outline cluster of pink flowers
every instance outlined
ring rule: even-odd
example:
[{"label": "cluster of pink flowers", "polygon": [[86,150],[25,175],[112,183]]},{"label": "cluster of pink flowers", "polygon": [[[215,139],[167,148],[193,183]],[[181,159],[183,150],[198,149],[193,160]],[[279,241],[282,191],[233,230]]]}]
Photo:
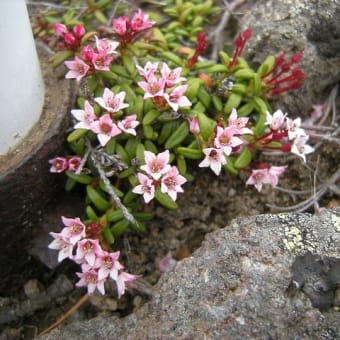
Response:
[{"label": "cluster of pink flowers", "polygon": [[292,67],[299,63],[303,55],[302,50],[292,56],[288,63],[285,59],[285,53],[282,53],[276,58],[274,66],[271,71],[262,76],[262,79],[267,87],[270,89],[269,94],[270,96],[274,96],[294,89],[301,88],[305,75],[299,66]]},{"label": "cluster of pink flowers", "polygon": [[171,166],[169,163],[169,159],[170,155],[168,150],[167,150],[157,155],[149,151],[144,151],[145,165],[143,165],[139,168],[145,172],[143,173],[138,173],[137,177],[140,184],[133,189],[133,192],[139,194],[143,195],[145,203],[149,203],[155,196],[156,188],[160,186],[161,192],[168,194],[174,202],[177,198],[177,193],[182,193],[183,191],[181,185],[185,183],[186,179],[180,174],[176,166]]},{"label": "cluster of pink flowers", "polygon": [[112,25],[114,30],[119,37],[120,43],[124,46],[127,44],[132,42],[137,36],[141,32],[153,26],[156,23],[148,20],[148,15],[144,13],[140,8],[133,16],[131,20],[127,16],[122,16],[116,19],[114,19]]},{"label": "cluster of pink flowers", "polygon": [[76,129],[87,129],[92,131],[97,134],[97,138],[102,146],[105,146],[111,138],[124,132],[135,136],[136,132],[135,128],[140,124],[136,119],[137,115],[135,114],[127,116],[123,119],[118,121],[119,120],[114,119],[114,114],[130,105],[124,102],[126,93],[122,91],[115,95],[110,89],[105,88],[102,97],[96,97],[95,100],[105,111],[104,115],[98,116],[95,114],[93,106],[86,100],[84,104],[84,110],[80,109],[71,110],[72,115],[78,120],[74,127]]},{"label": "cluster of pink flowers", "polygon": [[67,48],[69,49],[76,50],[80,47],[82,37],[84,36],[86,32],[84,26],[80,24],[75,25],[72,30],[72,32],[69,31],[67,27],[63,24],[59,23],[54,23],[53,27],[55,34],[59,37],[61,41],[57,44],[59,49],[63,49]]},{"label": "cluster of pink flowers", "polygon": [[[265,123],[269,128],[269,132],[266,133],[257,140],[263,149],[279,149],[284,152],[291,152],[297,155],[306,161],[306,154],[312,153],[314,150],[310,145],[306,144],[309,137],[303,128],[301,128],[301,118],[297,118],[293,120],[287,117],[281,110],[278,110],[272,114],[267,111],[267,118]],[[265,164],[259,164],[256,169],[252,170],[251,174],[246,183],[250,185],[254,185],[258,191],[261,191],[263,184],[269,184],[276,186],[278,182],[278,175],[280,175],[286,170],[287,166],[275,166],[269,167]],[[271,142],[279,142],[279,146],[271,146]]]},{"label": "cluster of pink flowers", "polygon": [[49,160],[49,164],[51,164],[50,171],[52,173],[60,173],[66,170],[68,170],[74,172],[77,170],[81,162],[81,158],[77,156],[75,156],[68,159],[64,157],[56,157],[54,158]]},{"label": "cluster of pink flowers", "polygon": [[278,110],[272,114],[267,111],[267,119],[265,124],[269,126],[270,131],[261,138],[261,142],[264,146],[269,143],[273,141],[278,141],[283,143],[282,151],[291,152],[297,155],[306,161],[306,154],[311,154],[314,150],[310,145],[306,144],[309,138],[306,132],[301,126],[301,119],[300,117],[293,120],[287,117],[287,114],[285,114],[280,110]]},{"label": "cluster of pink flowers", "polygon": [[179,67],[171,70],[167,64],[163,62],[160,72],[160,76],[156,75],[159,64],[158,62],[152,63],[149,60],[143,68],[137,65],[138,72],[145,80],[137,83],[145,91],[144,99],[151,98],[154,104],[158,109],[162,110],[166,109],[170,106],[176,113],[180,107],[186,107],[191,106],[191,102],[189,100],[184,94],[187,89],[188,85],[177,85],[186,80],[187,79],[181,76],[182,67]]},{"label": "cluster of pink flowers", "polygon": [[269,184],[275,187],[278,183],[278,176],[280,175],[286,170],[287,166],[273,166],[269,167],[265,164],[261,164],[259,169],[253,169],[250,176],[245,184],[250,185],[254,185],[259,192],[263,189],[262,188],[263,184]]},{"label": "cluster of pink flowers", "polygon": [[49,245],[50,249],[59,250],[58,261],[60,262],[66,258],[73,260],[81,266],[82,272],[77,274],[80,279],[76,285],[77,287],[86,286],[90,295],[97,289],[101,294],[105,295],[105,289],[104,284],[110,278],[116,282],[118,294],[119,297],[124,294],[126,285],[127,284],[134,281],[137,277],[121,270],[124,268],[118,260],[120,253],[119,251],[111,253],[102,249],[97,239],[86,238],[86,227],[78,217],[74,218],[67,218],[62,215],[62,221],[65,226],[60,233],[55,233],[51,232],[50,234],[54,239]]},{"label": "cluster of pink flowers", "polygon": [[69,70],[65,76],[68,80],[69,79],[75,78],[79,83],[83,77],[84,77],[88,74],[97,71],[110,71],[109,66],[114,59],[113,55],[118,53],[116,50],[119,44],[118,42],[112,41],[106,38],[100,39],[95,35],[95,49],[90,45],[84,46],[81,50],[81,58],[75,55],[75,59],[71,61],[64,61],[65,64]]},{"label": "cluster of pink flowers", "polygon": [[[205,156],[204,160],[199,165],[199,167],[210,167],[216,175],[220,174],[223,165],[227,163],[226,157],[234,153],[241,151],[242,147],[247,142],[242,137],[242,135],[249,134],[253,134],[253,131],[246,126],[248,122],[249,118],[245,117],[239,118],[237,116],[237,111],[233,108],[228,120],[228,126],[225,128],[223,122],[218,123],[215,129],[215,135],[212,139],[211,145],[207,148],[202,149]],[[197,126],[196,129],[192,122],[191,127],[191,131],[197,131]]]}]

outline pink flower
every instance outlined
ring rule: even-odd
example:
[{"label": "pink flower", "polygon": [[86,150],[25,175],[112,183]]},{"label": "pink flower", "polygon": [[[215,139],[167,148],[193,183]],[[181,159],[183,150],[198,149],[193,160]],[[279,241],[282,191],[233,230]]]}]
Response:
[{"label": "pink flower", "polygon": [[119,262],[118,260],[120,253],[119,251],[113,253],[109,253],[105,251],[103,251],[102,255],[99,256],[96,260],[95,267],[99,268],[98,273],[98,279],[104,279],[110,276],[113,280],[117,280],[118,278],[118,274],[119,270],[123,269],[123,267]]},{"label": "pink flower", "polygon": [[111,63],[113,59],[113,57],[110,57],[106,52],[102,52],[102,51],[98,53],[93,53],[91,62],[95,69],[101,71],[110,71],[109,66]]},{"label": "pink flower", "polygon": [[131,27],[132,31],[139,32],[151,27],[156,23],[152,21],[148,21],[148,15],[144,13],[143,13],[141,9],[138,9],[138,12],[134,14],[131,20]]},{"label": "pink flower", "polygon": [[102,146],[105,146],[111,138],[121,133],[121,131],[117,126],[112,120],[109,114],[105,114],[99,118],[100,119],[96,121],[91,124],[91,130],[96,133],[99,141]]},{"label": "pink flower", "polygon": [[57,157],[49,160],[49,164],[51,164],[50,171],[52,173],[60,173],[66,170],[68,166],[68,162],[66,158],[62,157]]},{"label": "pink flower", "polygon": [[308,140],[309,136],[303,134],[298,136],[297,136],[293,142],[291,149],[291,152],[299,156],[300,157],[306,162],[306,156],[304,155],[312,153],[314,150],[314,148],[309,145],[305,144]]},{"label": "pink flower", "polygon": [[173,271],[176,266],[177,262],[171,255],[170,251],[166,256],[161,259],[158,264],[158,268],[160,271],[164,273]]},{"label": "pink flower", "polygon": [[286,170],[287,166],[271,166],[268,171],[268,180],[270,185],[276,186],[278,183],[278,176],[282,174]]},{"label": "pink flower", "polygon": [[132,191],[134,193],[143,195],[143,196],[145,203],[149,203],[154,197],[155,195],[155,191],[154,180],[145,175],[141,173],[137,173],[137,177],[140,184],[135,187]]},{"label": "pink flower", "polygon": [[118,47],[119,43],[120,42],[112,41],[106,38],[102,39],[100,39],[96,36],[95,35],[96,45],[97,49],[99,53],[104,52],[102,53],[109,54],[117,54],[116,48]]},{"label": "pink flower", "polygon": [[305,133],[305,132],[301,127],[300,129],[301,123],[301,118],[299,117],[293,120],[288,118],[286,120],[286,128],[288,132],[288,139],[291,140],[295,139],[297,136],[304,135]]},{"label": "pink flower", "polygon": [[87,64],[78,57],[76,56],[74,61],[64,61],[65,65],[69,68],[69,71],[66,73],[65,78],[70,79],[75,78],[77,82],[80,82],[83,77],[86,76],[87,73],[90,68]]},{"label": "pink flower", "polygon": [[144,97],[144,99],[158,97],[164,97],[165,93],[164,94],[165,86],[165,80],[161,78],[159,79],[155,78],[151,79],[151,76],[147,82],[143,81],[137,83],[145,92]]},{"label": "pink flower", "polygon": [[198,135],[200,133],[200,129],[199,125],[198,118],[197,116],[194,116],[192,120],[190,120],[189,128],[190,132],[196,135]]},{"label": "pink flower", "polygon": [[83,273],[76,273],[77,275],[80,279],[76,284],[77,287],[87,286],[88,292],[88,294],[92,294],[95,290],[97,288],[99,292],[103,295],[105,294],[105,289],[104,284],[106,280],[104,277],[104,279],[100,279],[98,278],[98,274],[96,270],[92,268],[89,269]]},{"label": "pink flower", "polygon": [[61,236],[62,234],[65,238],[67,240],[72,244],[74,245],[79,241],[86,236],[86,231],[85,233],[86,228],[85,226],[78,217],[74,218],[67,218],[63,216],[61,218],[63,223],[66,227],[61,232]]},{"label": "pink flower", "polygon": [[125,292],[126,284],[130,283],[136,280],[137,278],[137,276],[130,274],[126,272],[122,272],[118,275],[118,279],[116,281],[117,285],[118,297],[120,298]]},{"label": "pink flower", "polygon": [[253,134],[253,131],[250,129],[246,127],[247,121],[248,123],[249,118],[245,117],[238,118],[236,109],[233,109],[229,117],[228,122],[228,128],[232,129],[234,130],[234,134],[236,135]]},{"label": "pink flower", "polygon": [[66,237],[61,233],[55,233],[51,232],[49,233],[54,239],[48,246],[48,248],[52,249],[59,250],[58,258],[58,262],[62,262],[65,258],[69,258],[72,259],[73,257],[73,252],[74,244],[70,242],[68,238]]},{"label": "pink flower", "polygon": [[85,262],[92,266],[94,265],[97,257],[101,256],[103,251],[99,244],[99,240],[98,239],[92,240],[94,239],[83,239],[78,242],[78,244],[75,258],[74,259],[76,262],[81,264]]},{"label": "pink flower", "polygon": [[246,183],[248,185],[254,185],[259,192],[262,190],[263,183],[264,184],[270,184],[275,187],[278,183],[278,176],[280,175],[286,170],[287,166],[273,166],[269,168],[259,169],[252,170],[251,176],[248,179]]},{"label": "pink flower", "polygon": [[93,107],[91,105],[87,99],[84,104],[84,110],[79,109],[73,110],[71,110],[71,114],[79,121],[74,127],[76,129],[91,129],[91,125],[94,121],[98,120],[98,118],[94,111]]},{"label": "pink flower", "polygon": [[138,73],[145,78],[146,81],[148,81],[152,79],[155,79],[155,74],[158,68],[158,62],[152,63],[153,62],[148,61],[143,68],[138,65],[136,66],[137,68]]},{"label": "pink flower", "polygon": [[164,96],[170,107],[175,111],[177,111],[179,107],[188,107],[192,105],[190,101],[187,97],[183,95],[185,91],[186,91],[188,86],[186,85],[180,85],[173,89],[172,89],[170,93],[165,93]]},{"label": "pink flower", "polygon": [[163,63],[162,67],[160,71],[161,75],[162,78],[165,79],[165,86],[168,87],[172,87],[177,84],[181,82],[186,80],[186,78],[180,76],[182,69],[181,67],[176,68],[173,70],[172,71],[166,63]]},{"label": "pink flower", "polygon": [[165,174],[170,170],[169,159],[170,155],[168,150],[165,150],[165,151],[156,155],[150,151],[144,151],[145,165],[141,166],[141,169],[144,171],[155,180],[159,180],[161,176]]},{"label": "pink flower", "polygon": [[130,105],[125,103],[124,102],[124,101],[126,93],[123,91],[119,92],[118,94],[114,94],[110,89],[106,88],[105,88],[103,93],[103,97],[99,97],[95,98],[95,100],[98,104],[109,112],[111,113],[115,113],[124,108],[128,107]]},{"label": "pink flower", "polygon": [[273,130],[278,130],[282,128],[285,120],[286,114],[282,114],[284,113],[280,110],[275,111],[272,116],[269,112],[266,113],[267,117],[267,119],[265,123],[267,125]]},{"label": "pink flower", "polygon": [[232,153],[233,148],[234,148],[243,144],[243,141],[239,138],[233,135],[235,130],[233,129],[227,128],[223,128],[219,126],[217,126],[217,130],[215,139],[214,140],[214,144],[216,148],[221,149],[222,149],[224,154],[228,156]]},{"label": "pink flower", "polygon": [[81,158],[77,156],[75,156],[71,158],[68,161],[68,170],[74,172],[78,169],[81,162]]},{"label": "pink flower", "polygon": [[262,188],[263,184],[267,183],[271,180],[268,179],[268,169],[266,168],[264,169],[258,169],[252,170],[252,172],[246,183],[248,185],[254,185],[259,192],[263,189]]},{"label": "pink flower", "polygon": [[136,132],[135,128],[140,124],[140,122],[136,120],[137,116],[136,114],[125,117],[121,122],[120,120],[117,124],[117,125],[119,129],[126,133],[136,136]]},{"label": "pink flower", "polygon": [[121,16],[120,18],[114,19],[112,25],[114,30],[118,35],[123,36],[125,35],[127,31],[127,27],[128,27],[130,23],[129,20],[130,19],[125,16]]},{"label": "pink flower", "polygon": [[205,155],[205,159],[199,164],[199,167],[210,167],[216,175],[219,175],[221,171],[222,167],[223,164],[224,166],[227,162],[222,149],[214,148],[206,148],[202,150]]},{"label": "pink flower", "polygon": [[177,197],[177,193],[180,192],[180,193],[184,192],[180,185],[184,184],[187,180],[184,177],[180,175],[176,166],[173,166],[163,178],[162,176],[161,183],[161,192],[166,193],[170,196],[173,201],[176,201]]}]

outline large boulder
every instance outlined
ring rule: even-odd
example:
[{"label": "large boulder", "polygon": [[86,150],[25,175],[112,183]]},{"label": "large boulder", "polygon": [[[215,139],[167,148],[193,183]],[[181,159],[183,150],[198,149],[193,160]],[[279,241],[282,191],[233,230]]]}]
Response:
[{"label": "large boulder", "polygon": [[289,58],[293,53],[303,50],[304,56],[301,62],[301,66],[306,75],[306,79],[302,88],[277,97],[277,106],[293,114],[301,116],[309,112],[312,104],[321,103],[326,99],[334,85],[340,81],[340,2],[336,0],[258,0],[252,4],[251,8],[241,20],[242,27],[250,27],[253,31],[253,36],[246,48],[246,59],[250,58],[255,65],[259,65],[269,54],[278,55],[282,52],[286,52]]},{"label": "large boulder", "polygon": [[340,337],[340,314],[334,310],[339,307],[340,261],[340,209],[322,211],[320,216],[301,214],[262,215],[246,218],[235,219],[229,226],[208,235],[202,246],[190,257],[180,261],[174,271],[163,275],[154,289],[152,300],[136,312],[122,319],[112,318],[98,318],[58,328],[41,339],[58,339],[198,339],[334,339]]}]

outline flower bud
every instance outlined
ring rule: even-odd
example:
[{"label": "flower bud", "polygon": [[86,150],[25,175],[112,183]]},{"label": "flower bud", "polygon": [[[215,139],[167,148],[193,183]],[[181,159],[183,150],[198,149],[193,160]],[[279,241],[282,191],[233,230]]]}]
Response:
[{"label": "flower bud", "polygon": [[59,23],[55,23],[53,26],[54,31],[57,36],[61,37],[68,33],[68,31],[67,27],[63,24]]},{"label": "flower bud", "polygon": [[200,133],[200,129],[197,116],[196,116],[190,121],[189,128],[190,132],[194,134],[195,134],[195,135]]},{"label": "flower bud", "polygon": [[81,54],[84,60],[88,62],[91,62],[93,58],[94,52],[93,48],[89,45],[86,46],[81,50]]},{"label": "flower bud", "polygon": [[83,25],[79,24],[78,24],[74,26],[73,29],[74,36],[79,39],[80,39],[84,36],[85,32],[85,29]]},{"label": "flower bud", "polygon": [[76,42],[76,40],[75,36],[71,33],[67,33],[64,35],[64,39],[65,43],[69,45],[70,46],[74,46]]}]

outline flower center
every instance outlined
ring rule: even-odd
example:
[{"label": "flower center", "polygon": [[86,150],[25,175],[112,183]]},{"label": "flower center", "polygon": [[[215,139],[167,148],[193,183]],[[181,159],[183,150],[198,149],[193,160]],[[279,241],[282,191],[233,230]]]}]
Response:
[{"label": "flower center", "polygon": [[83,251],[87,253],[89,253],[93,251],[93,247],[92,243],[88,241],[89,242],[86,242],[83,246]]},{"label": "flower center", "polygon": [[107,134],[108,133],[111,131],[111,125],[107,123],[102,123],[101,126],[101,130],[102,132]]}]

